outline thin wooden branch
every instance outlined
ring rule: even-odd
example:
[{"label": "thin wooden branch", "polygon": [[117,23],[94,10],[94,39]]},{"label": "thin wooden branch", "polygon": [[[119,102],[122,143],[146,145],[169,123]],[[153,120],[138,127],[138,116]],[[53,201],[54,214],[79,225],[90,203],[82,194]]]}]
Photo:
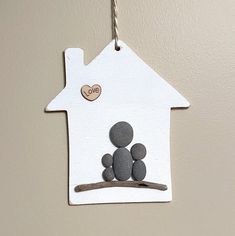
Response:
[{"label": "thin wooden branch", "polygon": [[88,184],[77,185],[75,188],[75,192],[81,192],[91,190],[99,189],[103,188],[116,187],[126,187],[143,188],[147,188],[154,189],[158,190],[163,191],[167,190],[167,185],[157,183],[142,181],[112,181],[110,182],[100,182]]}]

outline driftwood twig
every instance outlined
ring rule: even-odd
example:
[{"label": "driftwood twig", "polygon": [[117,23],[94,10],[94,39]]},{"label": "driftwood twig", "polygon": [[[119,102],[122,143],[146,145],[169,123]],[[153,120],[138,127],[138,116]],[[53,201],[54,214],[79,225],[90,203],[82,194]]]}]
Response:
[{"label": "driftwood twig", "polygon": [[75,192],[79,192],[98,189],[104,188],[115,187],[126,187],[143,188],[147,188],[154,189],[158,190],[163,191],[167,190],[167,185],[156,183],[144,181],[112,181],[110,182],[100,182],[88,184],[77,185],[75,188]]}]

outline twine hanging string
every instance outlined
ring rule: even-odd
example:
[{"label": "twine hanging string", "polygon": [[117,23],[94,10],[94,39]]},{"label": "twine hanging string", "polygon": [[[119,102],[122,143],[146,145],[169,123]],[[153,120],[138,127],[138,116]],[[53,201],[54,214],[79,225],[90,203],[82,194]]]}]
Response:
[{"label": "twine hanging string", "polygon": [[117,16],[118,18],[118,13],[117,0],[112,0],[112,23],[113,33],[113,37],[115,41],[115,50],[118,51],[120,50],[120,47],[118,43],[119,38],[118,25],[118,21]]}]

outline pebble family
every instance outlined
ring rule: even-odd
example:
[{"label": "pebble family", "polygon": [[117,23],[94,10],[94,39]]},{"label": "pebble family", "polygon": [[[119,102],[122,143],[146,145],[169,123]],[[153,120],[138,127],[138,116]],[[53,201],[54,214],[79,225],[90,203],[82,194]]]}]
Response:
[{"label": "pebble family", "polygon": [[128,180],[131,176],[135,180],[140,181],[144,179],[146,175],[146,168],[145,164],[142,160],[146,155],[147,151],[144,145],[140,143],[137,143],[132,146],[130,152],[126,147],[131,143],[133,139],[134,133],[132,126],[127,122],[121,121],[112,126],[110,130],[109,137],[110,135],[110,140],[117,148],[113,154],[113,155],[107,153],[103,156],[101,161],[105,169],[103,172],[103,179],[106,181],[111,181],[115,178],[120,181],[124,181]]}]

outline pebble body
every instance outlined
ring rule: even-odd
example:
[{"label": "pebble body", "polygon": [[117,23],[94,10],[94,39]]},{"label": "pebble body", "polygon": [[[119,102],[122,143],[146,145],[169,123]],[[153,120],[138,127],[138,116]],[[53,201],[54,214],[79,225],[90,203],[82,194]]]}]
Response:
[{"label": "pebble body", "polygon": [[127,180],[131,177],[133,161],[130,152],[125,148],[119,148],[114,152],[113,157],[113,167],[115,176],[117,180],[123,181]]},{"label": "pebble body", "polygon": [[108,167],[110,168],[106,168],[103,172],[103,179],[108,182],[112,181],[114,178],[115,177],[114,174],[112,167]]},{"label": "pebble body", "polygon": [[133,138],[133,130],[132,126],[129,123],[122,121],[117,123],[110,129],[110,139],[113,144],[117,147],[125,147],[130,144]]},{"label": "pebble body", "polygon": [[133,165],[132,174],[132,176],[134,180],[141,181],[145,178],[146,174],[146,167],[143,161],[139,160],[137,161],[135,161]]},{"label": "pebble body", "polygon": [[133,145],[131,149],[131,153],[132,157],[134,160],[138,160],[143,159],[146,155],[146,149],[144,145],[140,143],[137,143]]},{"label": "pebble body", "polygon": [[108,154],[105,154],[102,158],[102,162],[103,166],[107,168],[108,167],[112,166],[113,162],[113,158],[112,155]]}]

